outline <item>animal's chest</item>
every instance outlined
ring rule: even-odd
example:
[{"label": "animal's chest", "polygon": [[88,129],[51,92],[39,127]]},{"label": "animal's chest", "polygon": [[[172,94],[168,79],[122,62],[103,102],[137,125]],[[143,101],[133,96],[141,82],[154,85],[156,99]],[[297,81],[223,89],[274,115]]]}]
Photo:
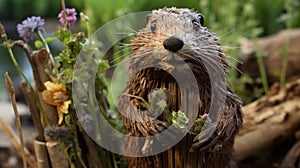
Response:
[{"label": "animal's chest", "polygon": [[[209,110],[205,108],[210,108],[205,106],[207,104],[209,105],[208,101],[207,96],[201,94],[206,94],[205,88],[209,88],[198,82],[201,82],[197,80],[195,81],[199,83],[184,81],[179,81],[175,79],[172,75],[162,70],[148,69],[134,75],[131,79],[129,84],[127,88],[128,94],[141,98],[141,99],[134,99],[132,102],[138,109],[146,110],[141,100],[142,99],[146,101],[146,102],[151,103],[151,96],[155,91],[160,90],[164,90],[166,104],[168,112],[176,111],[181,111],[187,114],[194,114],[193,117],[198,117],[195,115],[199,115],[204,113]],[[167,114],[162,113],[162,115],[158,119],[162,120],[166,120]],[[159,100],[156,101],[159,102]]]}]

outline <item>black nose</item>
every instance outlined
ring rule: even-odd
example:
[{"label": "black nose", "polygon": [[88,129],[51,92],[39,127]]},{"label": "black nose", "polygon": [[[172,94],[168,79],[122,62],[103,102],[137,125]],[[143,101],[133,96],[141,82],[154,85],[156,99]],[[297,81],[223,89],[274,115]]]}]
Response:
[{"label": "black nose", "polygon": [[181,49],[182,49],[182,48],[184,44],[185,43],[181,40],[177,38],[172,36],[173,37],[167,38],[169,39],[164,40],[163,44],[164,48],[172,52],[175,52]]}]

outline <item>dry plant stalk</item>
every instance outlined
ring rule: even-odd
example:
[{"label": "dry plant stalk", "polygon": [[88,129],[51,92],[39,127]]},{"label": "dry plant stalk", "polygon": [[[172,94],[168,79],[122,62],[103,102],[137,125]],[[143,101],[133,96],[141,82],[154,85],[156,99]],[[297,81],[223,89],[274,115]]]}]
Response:
[{"label": "dry plant stalk", "polygon": [[45,141],[44,132],[43,125],[42,127],[40,112],[36,103],[36,102],[33,91],[29,88],[27,83],[26,81],[22,81],[21,84],[21,88],[26,101],[28,107],[30,111],[32,119],[34,123],[35,127],[37,130],[38,134],[36,138],[36,140],[42,141],[43,142]]},{"label": "dry plant stalk", "polygon": [[[4,119],[0,118],[0,125],[4,133],[5,133],[12,143],[17,151],[21,153],[21,148],[22,148],[17,139],[17,135],[13,132],[11,127],[2,120]],[[26,147],[25,149],[24,147],[24,151],[26,160],[31,168],[38,168],[35,160],[34,159],[34,158],[29,152]]]},{"label": "dry plant stalk", "polygon": [[24,141],[22,132],[21,123],[17,107],[16,103],[14,90],[12,82],[7,72],[5,74],[5,81],[6,85],[9,95],[10,100],[12,104],[16,120],[16,124],[18,129],[18,133],[20,138],[20,143],[21,147],[20,150],[22,155],[23,163],[23,167],[26,168],[27,168],[27,165],[25,157],[24,146]]}]

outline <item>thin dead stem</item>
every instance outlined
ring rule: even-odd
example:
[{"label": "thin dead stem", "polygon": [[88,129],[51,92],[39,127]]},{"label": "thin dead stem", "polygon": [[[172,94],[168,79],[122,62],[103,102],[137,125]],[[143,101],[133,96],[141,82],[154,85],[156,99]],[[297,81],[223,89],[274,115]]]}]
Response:
[{"label": "thin dead stem", "polygon": [[20,119],[16,103],[14,90],[12,82],[7,72],[5,74],[5,81],[6,85],[9,95],[10,100],[13,107],[14,112],[16,120],[16,124],[17,126],[18,132],[20,139],[21,151],[23,162],[23,167],[26,168],[27,168],[27,165],[25,157],[24,146],[24,142]]}]

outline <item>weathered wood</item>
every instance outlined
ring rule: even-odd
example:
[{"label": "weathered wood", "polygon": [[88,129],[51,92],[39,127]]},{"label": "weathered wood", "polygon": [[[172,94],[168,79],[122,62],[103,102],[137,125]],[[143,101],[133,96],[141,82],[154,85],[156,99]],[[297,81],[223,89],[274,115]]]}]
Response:
[{"label": "weathered wood", "polygon": [[8,72],[6,72],[4,76],[5,76],[5,81],[6,85],[9,95],[10,100],[12,105],[15,116],[16,124],[18,131],[20,142],[21,148],[21,152],[23,163],[24,168],[28,168],[27,167],[26,159],[24,149],[25,148],[23,134],[21,126],[21,122],[17,106],[16,102],[14,89],[13,84],[9,75],[8,76]]},{"label": "weathered wood", "polygon": [[[57,112],[55,106],[47,104],[43,99],[42,94],[42,92],[46,89],[44,85],[45,81],[50,81],[49,75],[44,71],[48,69],[51,72],[52,69],[49,63],[49,58],[50,60],[49,53],[45,50],[47,49],[41,49],[33,53],[32,57],[33,61],[33,66],[32,68],[35,81],[35,86],[41,105],[51,125],[56,125],[58,121],[58,117]],[[44,128],[46,125],[45,120],[41,119]]]},{"label": "weathered wood", "polygon": [[40,112],[36,103],[35,97],[33,91],[29,88],[27,83],[26,81],[22,81],[21,84],[21,88],[28,106],[33,121],[36,129],[37,129],[38,134],[39,135],[35,138],[40,141],[45,141],[45,138],[43,134],[44,132],[40,118]]},{"label": "weathered wood", "polygon": [[63,144],[60,142],[46,142],[47,151],[48,151],[52,167],[55,168],[69,168],[69,164],[66,156],[63,150]]},{"label": "weathered wood", "polygon": [[99,154],[97,150],[97,147],[95,143],[86,133],[82,131],[83,132],[80,132],[84,139],[86,147],[87,147],[88,152],[87,156],[88,162],[89,167],[97,167],[102,168],[102,165]]},{"label": "weathered wood", "polygon": [[[49,75],[44,71],[48,70],[50,73],[52,70],[52,68],[49,62],[50,58],[49,54],[45,48],[42,48],[36,51],[32,52],[32,50],[28,44],[20,40],[18,40],[14,42],[15,45],[23,49],[24,50],[31,65],[32,71],[33,73],[35,86],[34,87],[36,91],[42,108],[51,125],[56,125],[58,121],[58,117],[55,106],[50,105],[45,102],[42,97],[42,91],[46,89],[45,88],[44,84],[46,81],[50,81]],[[43,129],[46,125],[46,124],[41,114],[41,121],[43,125]]]},{"label": "weathered wood", "polygon": [[280,142],[282,142],[288,138],[293,136],[296,130],[300,129],[300,79],[289,83],[283,88],[279,90],[278,85],[274,86],[269,94],[250,104],[244,107],[243,106],[244,116],[244,122],[243,126],[235,140],[234,148],[235,150],[234,154],[237,160],[241,160],[254,155],[275,145]]},{"label": "weathered wood", "polygon": [[37,140],[34,140],[35,155],[37,159],[37,164],[38,168],[50,168],[51,164],[50,166],[49,159],[47,151],[46,142],[41,141]]},{"label": "weathered wood", "polygon": [[[300,166],[300,141],[298,141],[298,142],[293,145],[295,146],[293,146],[285,157],[281,165],[281,168],[299,168]],[[298,164],[297,162],[298,159]]]},{"label": "weathered wood", "polygon": [[241,59],[243,63],[239,65],[239,67],[243,73],[248,74],[251,78],[255,79],[260,77],[256,55],[257,55],[257,51],[263,52],[265,57],[263,58],[269,84],[271,85],[274,83],[279,81],[279,74],[282,67],[283,60],[283,56],[287,56],[288,67],[286,70],[286,80],[290,81],[300,76],[300,68],[299,64],[300,60],[300,29],[292,29],[290,30],[285,30],[281,31],[277,34],[270,36],[256,39],[258,41],[253,41],[245,39],[241,39],[242,51],[242,57]]}]

